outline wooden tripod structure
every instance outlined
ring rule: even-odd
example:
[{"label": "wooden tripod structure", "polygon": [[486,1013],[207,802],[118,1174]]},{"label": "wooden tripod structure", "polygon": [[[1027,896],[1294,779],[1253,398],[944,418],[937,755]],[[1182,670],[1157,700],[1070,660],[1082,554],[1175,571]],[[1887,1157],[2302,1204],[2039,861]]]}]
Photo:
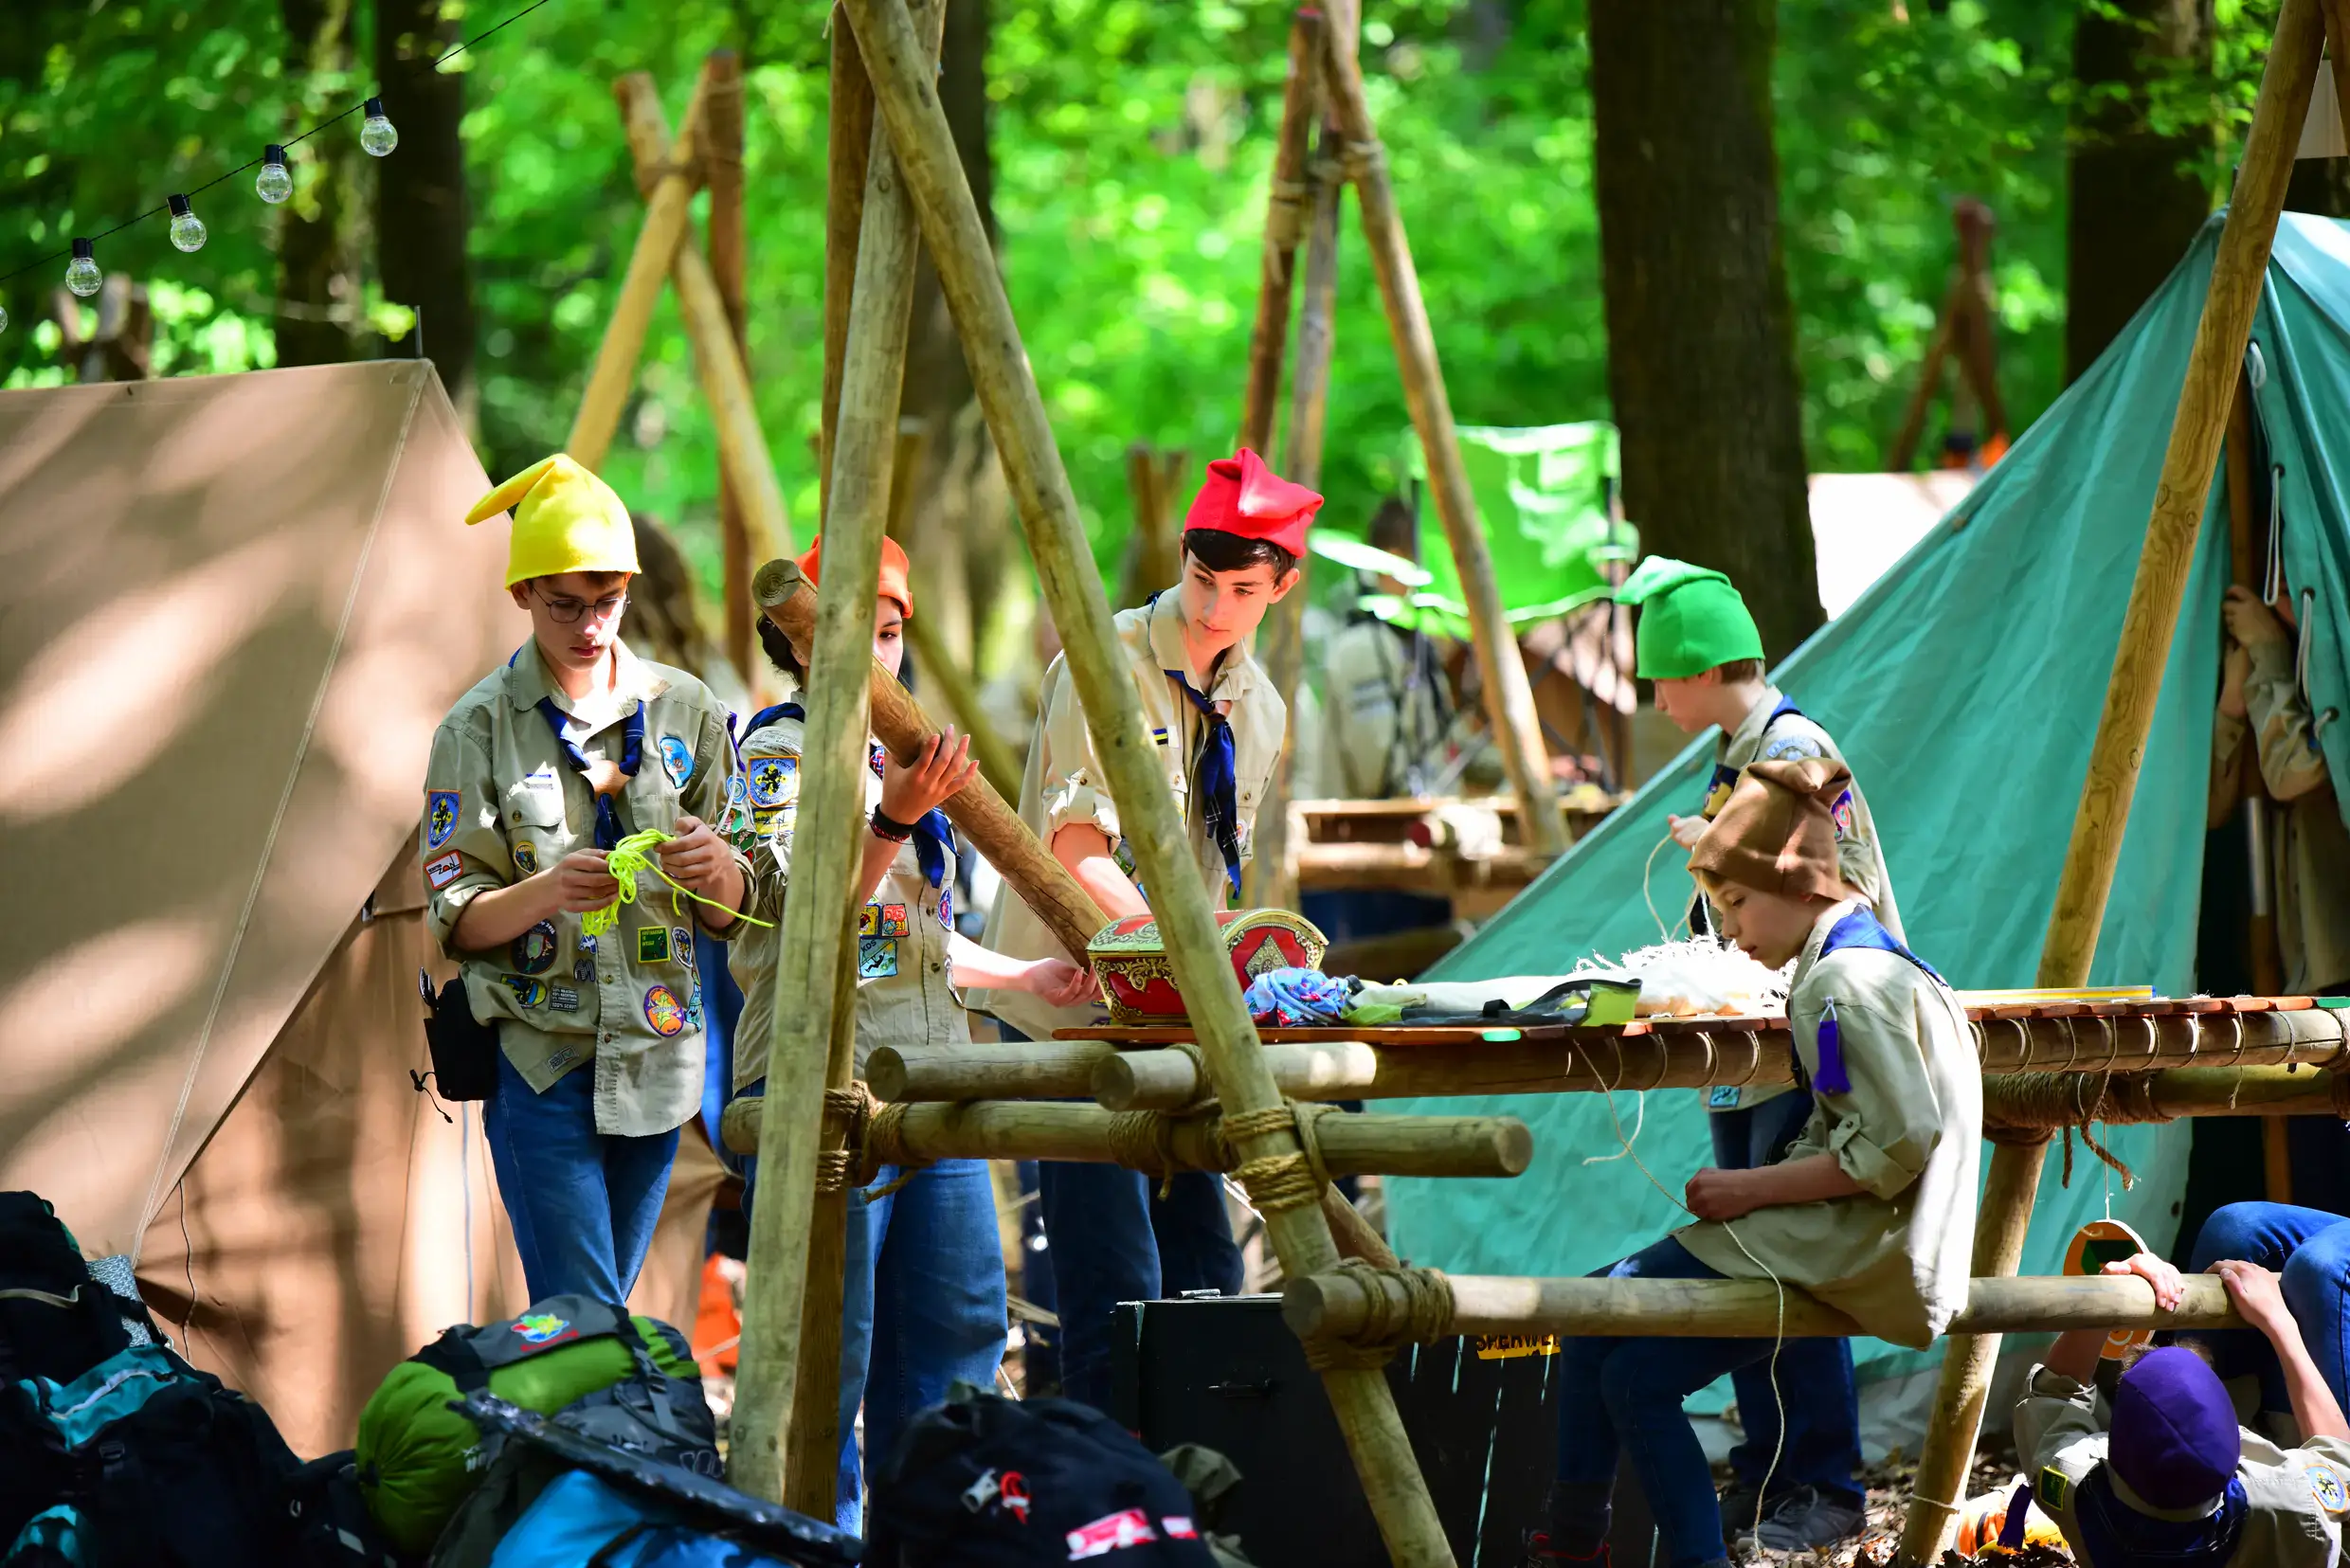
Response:
[{"label": "wooden tripod structure", "polygon": [[1983,426],[1977,451],[1986,465],[2003,453],[2009,434],[2004,406],[1998,389],[1995,367],[1994,298],[1989,270],[1989,244],[1997,224],[1989,207],[1969,196],[1953,205],[1958,253],[1945,299],[1889,454],[1888,470],[1904,474],[1912,468],[1930,402],[1942,384],[1944,364],[1954,351],[1958,356],[1960,386],[1972,392]]}]

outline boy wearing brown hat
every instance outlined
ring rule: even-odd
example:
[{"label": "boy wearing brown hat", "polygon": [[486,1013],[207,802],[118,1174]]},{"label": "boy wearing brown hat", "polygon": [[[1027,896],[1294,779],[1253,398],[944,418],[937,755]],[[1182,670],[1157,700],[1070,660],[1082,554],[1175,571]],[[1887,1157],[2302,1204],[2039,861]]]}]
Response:
[{"label": "boy wearing brown hat", "polygon": [[[1907,1346],[1925,1347],[1965,1302],[1980,1131],[1980,1074],[1961,1008],[1942,979],[1889,934],[1839,872],[1832,809],[1851,782],[1841,764],[1808,759],[1760,763],[1747,769],[1692,853],[1690,867],[1722,917],[1724,934],[1765,965],[1798,964],[1787,1010],[1799,1070],[1816,1101],[1803,1132],[1778,1161],[1755,1170],[1703,1169],[1688,1181],[1685,1205],[1697,1221],[1609,1270],[1607,1277],[1762,1279],[1804,1291],[1850,1315],[1867,1332]],[[1705,1568],[1727,1561],[1723,1522],[1705,1456],[1681,1405],[1686,1397],[1737,1367],[1768,1364],[1781,1383],[1787,1347],[1767,1339],[1583,1339],[1566,1342],[1562,1350],[1558,1476],[1551,1492],[1547,1529],[1528,1535],[1526,1561],[1546,1564],[1603,1559],[1618,1453],[1630,1453],[1674,1568]],[[1779,1550],[1777,1516],[1759,1531],[1763,1546]]]}]

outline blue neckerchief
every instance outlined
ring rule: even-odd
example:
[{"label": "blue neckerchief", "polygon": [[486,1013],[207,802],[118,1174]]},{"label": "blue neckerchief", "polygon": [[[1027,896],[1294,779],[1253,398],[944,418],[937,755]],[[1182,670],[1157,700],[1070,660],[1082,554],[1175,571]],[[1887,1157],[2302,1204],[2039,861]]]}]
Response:
[{"label": "blue neckerchief", "polygon": [[2123,1505],[2113,1491],[2106,1464],[2099,1464],[2074,1488],[2073,1516],[2081,1534],[2082,1557],[2089,1568],[2186,1568],[2190,1565],[2224,1564],[2236,1553],[2249,1509],[2249,1500],[2240,1479],[2231,1479],[2219,1509],[2205,1518],[2188,1521],[2161,1521]]},{"label": "blue neckerchief", "polygon": [[1203,726],[1193,767],[1194,798],[1202,802],[1208,830],[1223,859],[1232,891],[1237,896],[1241,885],[1238,834],[1237,770],[1235,740],[1228,719],[1217,711],[1209,699],[1193,688],[1182,672],[1170,670],[1164,673],[1200,712]]},{"label": "blue neckerchief", "polygon": [[[549,726],[571,770],[585,776],[591,766],[581,748],[566,733],[566,716],[550,696],[544,696],[535,705]],[[634,778],[642,764],[645,728],[645,706],[641,698],[625,722],[620,769],[624,776]],[[599,849],[608,852],[616,846],[622,836],[614,797],[596,791],[593,796],[596,815],[595,841]]]},{"label": "blue neckerchief", "polygon": [[[1717,796],[1726,799],[1725,792],[1735,787],[1741,769],[1717,762],[1709,775],[1698,815],[1710,821],[1717,809]],[[1695,896],[1689,913],[1689,921],[1692,936],[1713,934],[1711,911],[1702,892]],[[1783,717],[1792,714],[1802,717],[1801,712],[1791,699],[1782,694],[1762,727],[1762,735],[1766,738],[1771,727]]]},{"label": "blue neckerchief", "polygon": [[[946,867],[953,857],[953,836],[950,822],[942,808],[933,808],[913,826],[918,864],[927,882],[935,889],[944,883]],[[770,706],[755,714],[745,731],[746,736],[778,718],[788,718],[804,723],[804,708],[796,701]],[[877,777],[883,769],[882,751],[877,747],[869,748],[869,762]]]},{"label": "blue neckerchief", "polygon": [[[1909,962],[1938,983],[1945,983],[1938,973],[1888,931],[1868,907],[1862,906],[1853,910],[1831,928],[1818,957],[1822,961],[1835,951],[1852,948],[1871,948],[1890,952]],[[1818,1068],[1814,1077],[1814,1088],[1828,1093],[1850,1093],[1851,1082],[1843,1061],[1834,999],[1827,1000],[1816,1035]]]}]

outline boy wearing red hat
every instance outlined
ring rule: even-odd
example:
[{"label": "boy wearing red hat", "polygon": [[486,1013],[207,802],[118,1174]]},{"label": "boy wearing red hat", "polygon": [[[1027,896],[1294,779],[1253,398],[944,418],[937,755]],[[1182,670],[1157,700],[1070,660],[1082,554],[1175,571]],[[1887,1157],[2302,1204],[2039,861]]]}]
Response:
[{"label": "boy wearing red hat", "polygon": [[[1250,647],[1265,613],[1297,586],[1307,530],[1323,497],[1275,476],[1251,449],[1232,457],[1213,461],[1185,518],[1181,583],[1113,621],[1158,756],[1186,826],[1190,857],[1217,904],[1236,900],[1258,809],[1283,742],[1287,709]],[[1061,1324],[1062,1385],[1070,1397],[1104,1408],[1110,1399],[1110,1319],[1115,1304],[1198,1289],[1239,1290],[1242,1273],[1216,1175],[1179,1174],[1158,1199],[1148,1177],[1115,1166],[1047,1162],[1040,1169],[1040,1195]],[[1148,912],[1118,812],[1062,658],[1045,675],[1021,796],[1021,818],[1112,918]],[[1036,997],[1001,991],[974,999],[1016,1037],[1049,1038],[1054,1030],[1094,1021],[1094,1006],[1052,1006]],[[1066,956],[1044,925],[1017,897],[1002,897],[989,922],[986,946],[1015,957]]]},{"label": "boy wearing red hat", "polygon": [[[863,1405],[865,1444],[877,1457],[887,1454],[915,1414],[943,1400],[957,1380],[990,1387],[1005,1341],[1006,1299],[992,1186],[984,1160],[942,1160],[908,1175],[886,1165],[876,1178],[880,1196],[849,1193],[839,1398],[840,1450],[835,1523],[853,1533],[861,1529],[859,1445],[854,1420]],[[907,765],[869,739],[871,766],[859,886],[856,1071],[860,1079],[869,1052],[879,1043],[953,1046],[970,1041],[958,985],[985,985],[1035,993],[1047,1002],[1068,1002],[1093,990],[1086,971],[1060,958],[1010,961],[961,936],[954,925],[955,838],[940,805],[972,777],[967,741],[949,729]],[[805,718],[797,697],[753,715],[742,742],[745,787],[727,827],[752,865],[752,912],[772,925],[749,928],[730,951],[746,1000],[736,1032],[734,1091],[759,1092],[773,1028],[777,954],[791,868]],[[914,612],[907,558],[899,545],[883,539],[873,656],[903,679],[904,623]],[[785,637],[763,616],[757,624],[767,654],[782,675],[804,687],[806,676]],[[822,546],[798,558],[803,577],[818,582]]]}]

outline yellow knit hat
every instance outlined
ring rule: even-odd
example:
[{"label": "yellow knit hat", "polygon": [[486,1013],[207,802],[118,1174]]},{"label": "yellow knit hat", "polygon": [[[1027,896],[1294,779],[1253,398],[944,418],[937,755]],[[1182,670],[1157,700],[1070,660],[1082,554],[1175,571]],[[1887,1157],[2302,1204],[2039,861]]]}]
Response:
[{"label": "yellow knit hat", "polygon": [[509,587],[533,578],[581,571],[640,571],[633,524],[624,501],[610,487],[568,455],[559,453],[532,465],[481,498],[466,516],[467,525],[478,524],[512,508],[514,519],[506,583]]}]

